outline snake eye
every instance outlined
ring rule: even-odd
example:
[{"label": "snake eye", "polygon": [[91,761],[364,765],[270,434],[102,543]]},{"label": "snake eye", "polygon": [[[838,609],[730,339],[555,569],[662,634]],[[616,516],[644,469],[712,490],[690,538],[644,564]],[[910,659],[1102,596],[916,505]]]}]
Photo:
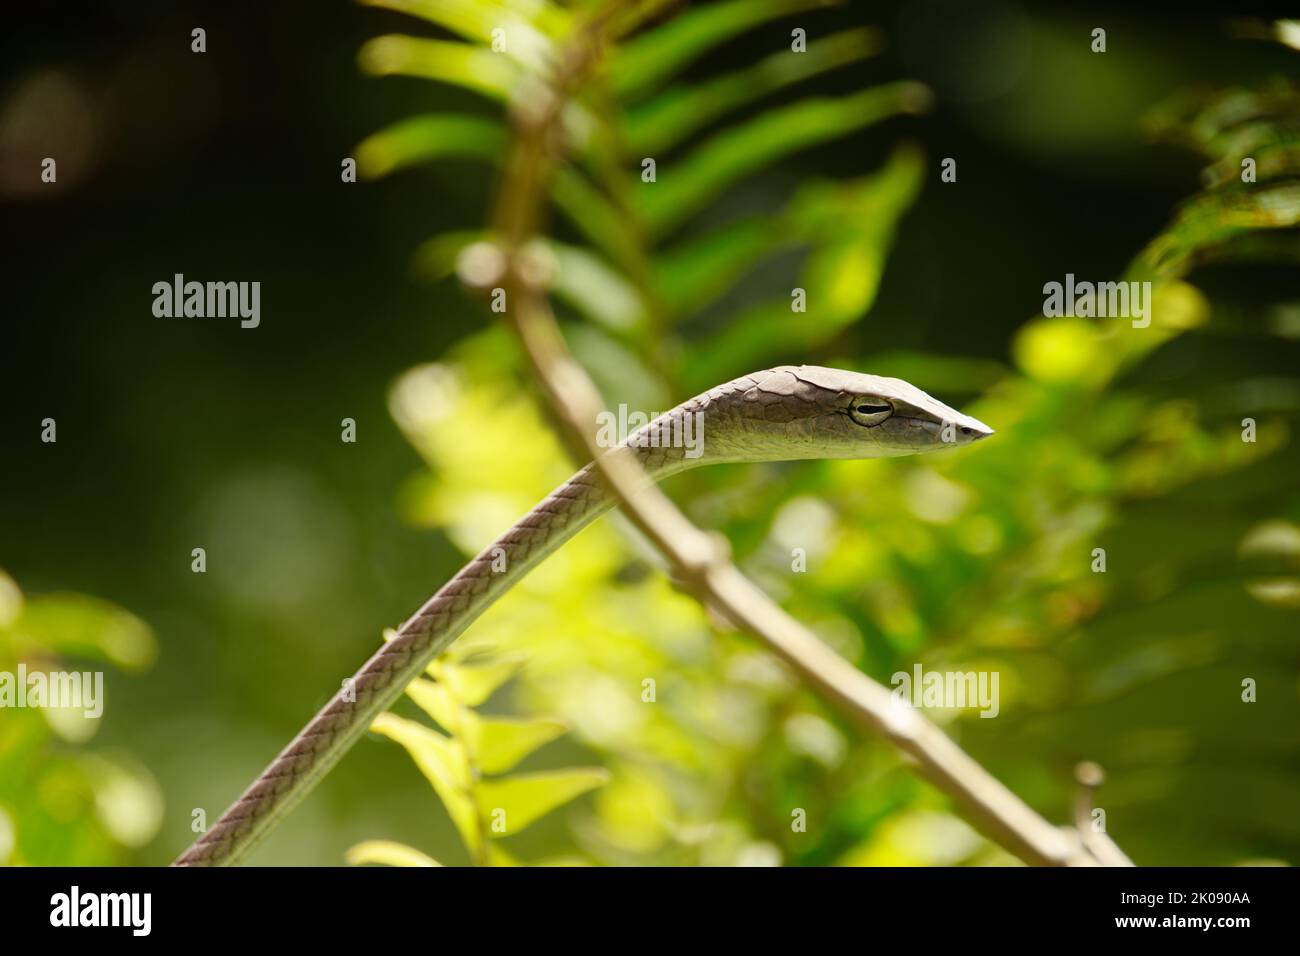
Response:
[{"label": "snake eye", "polygon": [[849,408],[849,415],[856,423],[868,427],[878,425],[888,418],[893,412],[893,406],[886,400],[873,397],[857,398]]}]

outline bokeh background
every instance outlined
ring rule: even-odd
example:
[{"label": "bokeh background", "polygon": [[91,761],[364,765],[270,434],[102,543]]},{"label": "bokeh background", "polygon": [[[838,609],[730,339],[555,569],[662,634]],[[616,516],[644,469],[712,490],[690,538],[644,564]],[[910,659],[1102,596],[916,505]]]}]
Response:
[{"label": "bokeh background", "polygon": [[[1274,216],[1242,220],[1234,149],[1283,145],[1298,121],[1295,49],[1241,36],[1222,16],[1136,12],[1131,5],[913,1],[806,10],[762,21],[687,63],[672,82],[686,91],[788,49],[793,26],[818,39],[860,29],[877,50],[715,118],[658,153],[660,182],[640,187],[638,154],[623,158],[628,189],[657,189],[711,137],[812,97],[845,97],[905,81],[905,107],[779,156],[686,211],[642,210],[669,219],[647,261],[661,309],[630,305],[575,261],[565,330],[610,402],[653,411],[758,366],[808,362],[900,375],[997,427],[997,439],[935,460],[714,468],[673,479],[668,490],[702,524],[726,532],[741,563],[793,612],[879,681],[910,667],[999,670],[1002,714],[936,713],[962,745],[1051,820],[1068,821],[1079,759],[1103,764],[1108,831],[1139,864],[1294,862],[1300,855],[1300,449],[1300,323],[1293,150],[1260,173]],[[570,471],[508,338],[450,276],[434,236],[483,228],[496,170],[475,158],[449,157],[345,185],[339,163],[375,132],[422,113],[500,117],[500,104],[454,85],[365,73],[357,55],[370,38],[394,32],[447,39],[436,25],[351,3],[133,2],[26,5],[9,13],[0,46],[0,201],[6,282],[0,356],[0,663],[107,669],[104,719],[0,710],[0,863],[164,864],[189,842],[196,807],[213,820],[381,639],[459,566]],[[563,721],[519,768],[603,767],[590,790],[502,842],[499,861],[569,859],[612,864],[911,864],[1007,862],[881,744],[861,739],[747,640],[718,628],[616,519],[579,537],[474,627],[465,648],[502,667],[481,712]],[[361,840],[397,840],[447,864],[472,861],[451,817],[402,747],[371,734],[251,858],[261,864],[339,864]],[[1066,276],[1155,278],[1163,306],[1151,331],[1040,317],[1043,284]],[[180,272],[190,278],[262,282],[262,324],[154,318],[151,285]],[[795,285],[810,289],[807,316],[773,311]],[[383,139],[369,141],[370,173],[401,156]],[[1202,169],[1226,156],[1227,182],[1208,195]],[[39,182],[42,157],[58,156],[58,184]],[[941,158],[957,158],[958,182],[940,182]],[[189,52],[193,27],[207,30],[207,53]],[[794,547],[808,550],[808,572],[790,573]],[[1088,49],[1095,26],[1108,30],[1106,54]],[[341,419],[356,419],[358,442],[340,441]],[[45,417],[57,420],[57,444],[39,441]],[[191,573],[194,547],[207,549],[207,573]],[[1242,703],[1242,679],[1258,681],[1258,702]],[[572,245],[582,237],[559,216],[556,234]],[[1241,441],[1242,418],[1257,419],[1257,442]],[[1107,573],[1091,572],[1095,547],[1107,549]],[[807,832],[791,832],[792,809],[806,810]],[[643,679],[656,680],[657,702],[641,702]],[[409,700],[397,713],[434,727]]]}]

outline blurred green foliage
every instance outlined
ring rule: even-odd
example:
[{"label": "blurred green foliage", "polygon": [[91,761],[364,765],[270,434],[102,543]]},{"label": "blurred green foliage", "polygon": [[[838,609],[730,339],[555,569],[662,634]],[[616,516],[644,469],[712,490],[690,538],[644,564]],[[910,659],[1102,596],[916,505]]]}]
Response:
[{"label": "blurred green foliage", "polygon": [[[1051,820],[1068,820],[1076,760],[1096,759],[1109,773],[1099,797],[1112,836],[1141,865],[1300,860],[1300,645],[1300,444],[1296,95],[1293,83],[1256,81],[1274,58],[1210,28],[1107,8],[1113,51],[1089,55],[1086,24],[1063,12],[1007,12],[984,34],[936,3],[882,4],[877,27],[849,4],[834,21],[816,0],[727,0],[690,5],[619,40],[563,116],[571,163],[553,183],[552,291],[570,343],[611,403],[652,411],[763,364],[814,362],[903,377],[999,429],[977,449],[919,460],[726,466],[680,475],[667,488],[699,524],[725,533],[745,570],[848,659],[881,682],[910,668],[999,670],[1001,713],[930,712],[974,756]],[[183,53],[196,12],[184,5],[129,47],[93,50],[70,22],[22,33],[6,51],[27,98],[0,119],[8,150],[19,112],[50,137],[107,116],[78,174],[29,213],[4,196],[32,281],[14,286],[16,314],[46,316],[8,329],[25,366],[0,377],[24,426],[57,409],[61,441],[4,473],[3,560],[32,597],[0,577],[0,664],[102,661],[131,675],[151,662],[153,638],[137,617],[58,588],[109,596],[151,623],[162,653],[148,675],[109,677],[110,708],[94,750],[58,716],[27,710],[0,714],[0,861],[15,863],[165,862],[189,838],[193,807],[216,814],[364,655],[363,637],[396,620],[571,472],[507,334],[465,303],[452,282],[460,250],[476,240],[508,137],[502,108],[546,68],[588,4],[382,0],[302,42],[300,13],[270,4],[203,12],[220,42],[205,60]],[[728,632],[662,574],[658,560],[616,515],[583,532],[493,608],[378,729],[387,738],[362,742],[254,858],[265,862],[399,863],[488,862],[911,864],[1008,862],[879,742],[858,737],[751,642]],[[269,319],[252,339],[193,325],[132,325],[152,280],[198,267],[267,279]],[[1032,318],[1042,284],[1067,272],[1154,282],[1154,324]],[[603,768],[534,811],[557,809],[507,840],[481,839],[482,814],[509,802],[493,784],[593,764]],[[335,163],[379,116],[401,117],[354,152],[370,185],[339,187]],[[435,697],[448,674],[500,666],[499,678],[449,704]],[[361,88],[348,64],[360,37],[390,31],[361,48],[362,69],[393,80]],[[360,421],[360,444],[340,447],[334,423],[345,414]],[[959,184],[938,182],[938,158],[959,157]],[[502,758],[482,726],[517,730]],[[787,54],[791,28],[808,25],[808,53]],[[210,574],[189,573],[195,543],[209,547]],[[789,313],[793,286],[807,290],[808,313]],[[1240,181],[1243,154],[1257,160],[1257,182]],[[1189,184],[1193,162],[1209,163],[1201,191]],[[644,157],[657,159],[657,182],[639,181]],[[1258,682],[1258,703],[1241,702],[1243,678]],[[807,572],[792,572],[791,549],[807,550]],[[506,56],[489,51],[504,24]]]},{"label": "blurred green foliage", "polygon": [[[1143,864],[1294,859],[1300,835],[1291,810],[1300,803],[1300,650],[1293,641],[1300,598],[1300,514],[1291,437],[1300,385],[1243,379],[1200,388],[1195,371],[1153,386],[1142,371],[1215,322],[1213,299],[1186,279],[1200,265],[1220,258],[1296,260],[1294,176],[1300,175],[1292,88],[1201,97],[1156,111],[1152,130],[1195,146],[1210,157],[1209,184],[1135,260],[1125,279],[1154,282],[1151,327],[1086,318],[1032,319],[1011,342],[1015,368],[922,354],[840,354],[832,343],[871,307],[897,222],[915,199],[926,162],[914,146],[901,146],[878,172],[857,180],[803,182],[782,212],[674,240],[676,230],[745,175],[790,151],[928,101],[924,88],[906,82],[770,109],[676,153],[673,148],[739,104],[875,49],[868,34],[828,38],[813,61],[777,54],[751,68],[662,91],[675,72],[742,23],[738,4],[698,7],[608,52],[607,70],[578,90],[565,124],[577,162],[557,178],[554,204],[591,247],[552,243],[555,295],[571,309],[570,340],[613,400],[652,409],[759,365],[814,354],[831,364],[902,376],[935,393],[983,387],[967,410],[1000,430],[995,442],[938,459],[713,469],[672,480],[672,492],[703,525],[726,531],[747,571],[856,664],[883,682],[919,662],[928,670],[998,671],[1002,680],[1002,719],[939,711],[950,732],[1049,817],[1062,819],[1071,801],[1071,765],[1084,758],[1102,761],[1112,776],[1102,800],[1113,836]],[[653,570],[654,558],[614,520],[583,533],[482,619],[474,638],[526,659],[514,706],[561,714],[613,773],[573,832],[584,851],[600,863],[782,863],[912,864],[1006,862],[877,742],[856,740],[769,656],[727,633]],[[394,417],[430,467],[402,496],[408,519],[443,529],[469,556],[564,477],[569,466],[521,387],[513,345],[493,329],[465,339],[445,364],[418,367],[399,380],[390,400]],[[783,250],[799,250],[810,312],[794,315],[785,296],[711,324],[691,319]],[[441,156],[449,116],[402,123],[362,144],[372,176]],[[421,41],[389,37],[368,47],[362,64],[466,85],[501,100],[532,67],[486,91],[472,78],[432,69]],[[458,251],[481,235],[460,233],[429,240],[416,259],[431,278],[453,275]],[[1267,585],[1242,580],[1252,541],[1288,567]],[[493,120],[473,120],[484,158],[501,156],[503,137]],[[558,32],[537,24],[530,53],[553,65]],[[619,172],[653,150],[659,161],[653,184]],[[1236,163],[1246,154],[1259,156],[1259,183],[1241,184]],[[751,18],[787,13],[790,4],[747,4]],[[1244,677],[1261,685],[1259,703],[1242,703]],[[1259,437],[1243,442],[1241,417],[1254,414]],[[479,41],[428,6],[418,13]],[[792,550],[807,551],[808,573],[792,573]],[[1110,566],[1096,574],[1094,548],[1105,548]]]},{"label": "blurred green foliage", "polygon": [[[406,689],[406,695],[445,730],[445,735],[418,722],[387,713],[374,720],[372,730],[403,745],[432,785],[472,858],[478,865],[517,865],[513,857],[493,840],[515,835],[546,814],[605,782],[608,775],[600,768],[572,768],[503,776],[532,753],[566,732],[565,723],[547,717],[494,717],[480,715],[474,710],[518,670],[520,659],[495,659],[467,640],[429,665],[426,677],[417,678]],[[389,841],[369,841],[353,847],[347,855],[351,864],[388,863],[431,865],[436,862],[415,850]]]},{"label": "blurred green foliage", "polygon": [[[9,701],[0,718],[0,865],[107,865],[124,863],[127,850],[147,844],[161,826],[162,794],[152,775],[127,754],[89,748],[103,716],[88,716],[85,708],[57,706],[16,706]],[[22,664],[25,673],[100,670],[108,665],[130,673],[148,669],[157,651],[152,632],[140,619],[106,602],[69,594],[51,594],[27,600],[10,577],[0,571],[0,673],[15,679]]]}]

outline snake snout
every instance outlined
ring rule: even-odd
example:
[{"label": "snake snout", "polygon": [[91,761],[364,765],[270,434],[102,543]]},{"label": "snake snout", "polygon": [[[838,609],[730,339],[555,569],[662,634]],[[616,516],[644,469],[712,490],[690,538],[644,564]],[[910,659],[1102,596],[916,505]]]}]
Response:
[{"label": "snake snout", "polygon": [[954,422],[959,439],[959,444],[969,444],[983,439],[993,434],[994,430],[979,420],[967,415],[959,415]]}]

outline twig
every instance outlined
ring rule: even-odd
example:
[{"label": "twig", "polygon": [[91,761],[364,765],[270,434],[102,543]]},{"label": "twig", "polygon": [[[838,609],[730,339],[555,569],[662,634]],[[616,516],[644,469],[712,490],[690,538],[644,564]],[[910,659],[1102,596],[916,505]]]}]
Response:
[{"label": "twig", "polygon": [[1074,815],[1076,829],[1083,844],[1099,862],[1107,866],[1133,866],[1134,864],[1105,831],[1096,827],[1093,818],[1096,790],[1105,782],[1105,774],[1101,766],[1091,761],[1083,761],[1076,766],[1075,775],[1079,788],[1076,795]]}]

